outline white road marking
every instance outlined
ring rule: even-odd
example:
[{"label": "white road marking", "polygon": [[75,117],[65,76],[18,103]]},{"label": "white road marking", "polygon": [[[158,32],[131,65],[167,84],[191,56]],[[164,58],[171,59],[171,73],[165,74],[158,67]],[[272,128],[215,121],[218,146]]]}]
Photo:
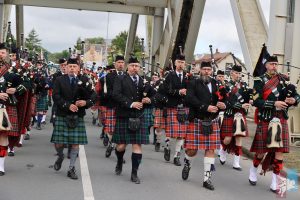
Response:
[{"label": "white road marking", "polygon": [[79,154],[80,163],[81,173],[82,182],[84,195],[84,200],[94,200],[93,190],[90,177],[87,160],[86,157],[85,150],[83,145],[80,145]]}]

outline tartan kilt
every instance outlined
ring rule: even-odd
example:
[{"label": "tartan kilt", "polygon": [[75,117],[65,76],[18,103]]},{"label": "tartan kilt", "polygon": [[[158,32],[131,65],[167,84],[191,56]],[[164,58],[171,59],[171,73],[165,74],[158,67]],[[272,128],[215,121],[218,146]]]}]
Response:
[{"label": "tartan kilt", "polygon": [[130,131],[128,128],[128,124],[129,118],[126,118],[116,117],[116,121],[115,132],[112,139],[112,142],[118,144],[149,144],[149,134],[146,133],[150,132],[146,130],[148,129],[146,126],[144,117],[141,118],[141,121],[140,130],[136,131]]},{"label": "tartan kilt", "polygon": [[283,118],[280,118],[280,120],[282,127],[282,137],[283,147],[279,148],[267,148],[266,143],[269,122],[260,121],[257,125],[255,136],[251,147],[250,150],[250,152],[262,153],[271,152],[279,152],[288,153],[289,151],[289,131],[287,122],[288,121]]},{"label": "tartan kilt", "polygon": [[149,128],[153,126],[154,121],[153,120],[154,116],[153,115],[153,108],[146,108],[145,107],[144,112],[145,126]]},{"label": "tartan kilt", "polygon": [[188,126],[187,132],[185,140],[185,149],[202,150],[210,150],[219,149],[220,147],[220,131],[219,124],[217,119],[213,120],[212,123],[213,132],[209,135],[204,135],[202,132],[202,123],[200,119],[194,119],[194,121],[190,122]]},{"label": "tartan kilt", "polygon": [[30,105],[31,109],[30,111],[31,113],[31,117],[35,117],[36,115],[36,111],[37,113],[36,108],[36,104],[37,100],[36,95],[33,95],[31,102],[31,107]]},{"label": "tartan kilt", "polygon": [[16,106],[11,106],[7,105],[6,108],[11,125],[11,130],[9,131],[0,131],[1,136],[2,134],[10,136],[18,137],[20,134],[18,127],[19,127],[18,123],[18,119],[17,110]]},{"label": "tartan kilt", "polygon": [[48,99],[47,95],[45,96],[44,96],[37,98],[36,107],[36,111],[39,112],[45,111],[48,110]]},{"label": "tartan kilt", "polygon": [[[233,125],[234,117],[226,117],[224,116],[220,130],[221,134],[220,135],[222,140],[226,137],[233,137]],[[247,124],[247,121],[245,115],[243,115],[243,116],[245,123],[246,132],[246,136],[238,136],[241,137],[248,137],[249,135]]]},{"label": "tartan kilt", "polygon": [[116,121],[116,115],[115,108],[110,108],[106,107],[106,110],[104,114],[105,115],[104,120],[104,133],[114,133],[115,129]]},{"label": "tartan kilt", "polygon": [[166,128],[165,133],[166,131],[166,137],[175,138],[185,138],[188,125],[189,124],[187,120],[183,123],[179,123],[177,119],[177,114],[179,109],[183,109],[186,113],[187,116],[188,114],[188,108],[184,108],[186,107],[182,108],[167,108]]},{"label": "tartan kilt", "polygon": [[66,121],[66,117],[58,116],[56,116],[55,120],[55,124],[51,139],[51,142],[57,144],[77,144],[84,145],[88,143],[87,138],[84,120],[83,117],[79,117],[79,121],[77,127],[73,129],[67,127]]},{"label": "tartan kilt", "polygon": [[166,119],[167,118],[163,117],[163,109],[156,108],[154,111],[154,128],[158,128],[165,129],[166,127]]},{"label": "tartan kilt", "polygon": [[100,106],[99,109],[99,114],[98,118],[99,116],[99,120],[103,125],[105,122],[105,117],[106,115],[107,107],[104,106]]}]

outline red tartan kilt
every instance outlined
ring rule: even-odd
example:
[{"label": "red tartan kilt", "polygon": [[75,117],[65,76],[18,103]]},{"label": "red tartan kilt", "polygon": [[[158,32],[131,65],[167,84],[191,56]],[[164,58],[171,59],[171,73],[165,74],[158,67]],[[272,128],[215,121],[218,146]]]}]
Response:
[{"label": "red tartan kilt", "polygon": [[103,106],[100,106],[99,109],[100,113],[99,111],[99,122],[100,120],[103,125],[105,122],[105,118],[107,107]]},{"label": "red tartan kilt", "polygon": [[116,116],[115,109],[113,108],[106,108],[104,119],[104,132],[107,133],[114,133],[115,129],[116,121]]},{"label": "red tartan kilt", "polygon": [[267,148],[266,143],[268,128],[269,122],[266,122],[260,121],[257,125],[255,136],[250,150],[252,152],[260,153],[273,152],[279,152],[288,153],[289,151],[289,131],[287,122],[288,121],[283,118],[280,118],[280,120],[282,127],[282,135],[283,147],[281,148]]},{"label": "red tartan kilt", "polygon": [[[222,141],[225,137],[233,137],[233,125],[234,117],[226,117],[224,116],[222,123],[220,133],[221,131],[221,137]],[[245,137],[247,137],[249,136],[249,134],[248,130],[246,117],[243,115],[245,121],[246,135]],[[244,137],[245,136],[238,136],[240,137]]]},{"label": "red tartan kilt", "polygon": [[211,122],[213,122],[212,128],[213,126],[213,132],[209,135],[204,135],[202,132],[202,125],[201,120],[197,119],[194,119],[194,121],[189,123],[185,140],[185,149],[202,150],[210,150],[219,149],[220,147],[220,130],[218,122],[217,118]]},{"label": "red tartan kilt", "polygon": [[36,115],[36,104],[37,98],[36,100],[36,96],[35,94],[32,98],[30,108],[31,106],[31,108],[30,112],[32,117],[35,117]]},{"label": "red tartan kilt", "polygon": [[[188,125],[188,121],[187,121],[184,123],[179,123],[177,119],[178,108],[168,108],[167,111],[166,128],[165,133],[166,131],[166,137],[175,138],[185,138]],[[184,109],[187,115],[188,115],[188,108],[181,108],[179,109]]]},{"label": "red tartan kilt", "polygon": [[11,130],[9,131],[0,131],[0,134],[4,134],[10,136],[18,136],[20,135],[18,129],[18,119],[17,110],[16,106],[6,106],[6,110],[8,114],[11,125]]},{"label": "red tartan kilt", "polygon": [[156,128],[165,129],[166,127],[166,118],[163,117],[163,109],[160,109],[156,108],[154,112],[154,123],[153,127]]}]

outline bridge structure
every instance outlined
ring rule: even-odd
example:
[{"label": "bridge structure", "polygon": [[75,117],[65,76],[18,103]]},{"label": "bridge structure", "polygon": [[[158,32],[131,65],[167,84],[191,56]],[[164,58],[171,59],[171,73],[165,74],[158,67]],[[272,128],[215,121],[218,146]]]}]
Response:
[{"label": "bridge structure", "polygon": [[[182,46],[187,62],[192,62],[198,33],[201,26],[201,21],[206,0],[102,0],[0,0],[0,42],[5,40],[7,32],[7,23],[9,19],[12,5],[16,5],[16,17],[17,45],[20,46],[20,36],[24,31],[23,6],[30,6],[98,11],[105,12],[114,12],[131,14],[131,19],[126,47],[125,59],[132,51],[138,23],[138,19],[140,15],[147,15],[147,23],[146,23],[149,58],[149,63],[152,63],[151,68],[151,72],[155,72],[155,63],[159,62],[162,67],[168,65],[170,59],[180,52],[178,46]],[[245,66],[251,74],[259,56],[263,42],[267,44],[269,53],[278,55],[280,63],[285,63],[289,61],[292,66],[300,66],[300,1],[290,0],[274,0],[270,1],[270,20],[268,25],[263,14],[259,0],[230,0],[238,35],[244,58]],[[290,127],[292,132],[300,133],[300,124],[298,122],[300,118],[300,109],[293,109],[291,113]],[[295,83],[299,73],[299,69],[291,68],[291,81]],[[286,67],[283,67],[279,70],[286,73]]]}]

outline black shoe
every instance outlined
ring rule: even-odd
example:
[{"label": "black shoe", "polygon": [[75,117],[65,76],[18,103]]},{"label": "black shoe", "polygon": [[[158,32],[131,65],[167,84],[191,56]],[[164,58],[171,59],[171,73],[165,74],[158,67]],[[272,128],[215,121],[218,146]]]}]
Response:
[{"label": "black shoe", "polygon": [[214,190],[215,189],[211,181],[210,180],[206,180],[208,181],[203,182],[203,187],[210,190]]},{"label": "black shoe", "polygon": [[0,176],[4,176],[5,174],[5,172],[0,171]]},{"label": "black shoe", "polygon": [[96,125],[96,119],[94,117],[92,123],[94,125]]},{"label": "black shoe", "polygon": [[8,156],[12,157],[16,154],[14,152],[8,152]]},{"label": "black shoe", "polygon": [[238,171],[242,171],[242,168],[240,167],[234,167],[232,168]]},{"label": "black shoe", "polygon": [[160,151],[160,143],[155,143],[155,151],[158,152]]},{"label": "black shoe", "polygon": [[183,180],[187,180],[189,176],[189,172],[191,167],[186,164],[185,164],[183,169],[182,172],[182,178]]},{"label": "black shoe", "polygon": [[174,165],[177,166],[181,166],[180,157],[175,157],[173,161]]},{"label": "black shoe", "polygon": [[106,134],[103,139],[103,144],[106,148],[108,146],[109,140],[108,136]]},{"label": "black shoe", "polygon": [[139,177],[138,178],[137,174],[133,173],[131,173],[131,181],[135,183],[136,184],[140,184],[141,183]]},{"label": "black shoe", "polygon": [[46,121],[44,121],[40,123],[43,125],[46,125]]},{"label": "black shoe", "polygon": [[276,194],[280,193],[279,192],[279,189],[274,190],[270,188],[270,191]]},{"label": "black shoe", "polygon": [[38,130],[42,130],[41,125],[42,124],[38,124],[36,128]]},{"label": "black shoe", "polygon": [[54,165],[54,169],[57,171],[59,171],[61,168],[62,163],[64,159],[64,156],[59,156],[56,161]]},{"label": "black shoe", "polygon": [[29,134],[25,134],[24,140],[30,140],[30,135]]},{"label": "black shoe", "polygon": [[78,177],[76,173],[75,167],[74,167],[68,171],[67,176],[70,178],[75,180],[79,178]]},{"label": "black shoe", "polygon": [[118,175],[120,175],[122,172],[123,161],[121,164],[117,163],[115,170],[115,174]]},{"label": "black shoe", "polygon": [[249,182],[252,186],[256,186],[257,181],[256,183],[256,181],[251,181],[249,178]]},{"label": "black shoe", "polygon": [[221,161],[219,158],[220,163],[223,165],[224,165],[226,161]]},{"label": "black shoe", "polygon": [[106,158],[110,157],[113,150],[114,149],[110,143],[109,146],[107,148],[105,155]]},{"label": "black shoe", "polygon": [[170,149],[166,148],[164,148],[164,158],[166,161],[170,161],[170,153],[171,153]]}]

